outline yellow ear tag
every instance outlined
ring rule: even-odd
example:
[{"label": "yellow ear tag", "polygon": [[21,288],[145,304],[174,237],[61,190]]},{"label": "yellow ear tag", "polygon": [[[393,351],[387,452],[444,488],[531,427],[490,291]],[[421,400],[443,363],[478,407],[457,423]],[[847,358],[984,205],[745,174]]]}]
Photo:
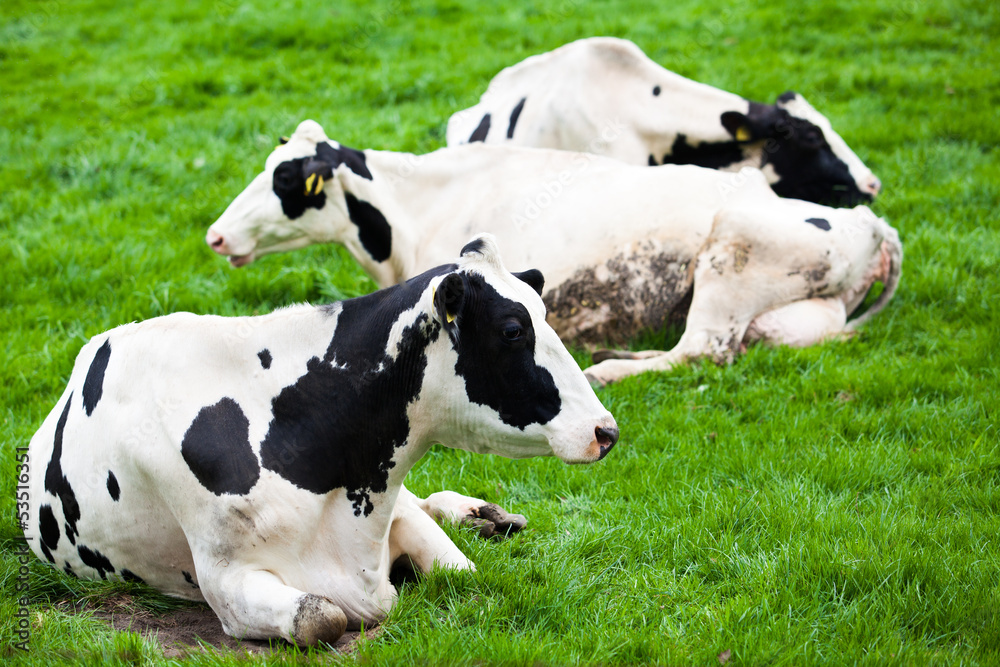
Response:
[{"label": "yellow ear tag", "polygon": [[737,130],[735,135],[737,140],[742,142],[749,141],[752,135],[749,130],[746,126],[740,126]]},{"label": "yellow ear tag", "polygon": [[305,185],[305,193],[307,196],[311,194],[312,185],[316,178],[318,174],[313,174],[306,178]]},{"label": "yellow ear tag", "polygon": [[[455,322],[456,316],[446,312],[446,320],[448,324]],[[433,304],[436,294],[436,287],[432,289],[432,302]]]}]

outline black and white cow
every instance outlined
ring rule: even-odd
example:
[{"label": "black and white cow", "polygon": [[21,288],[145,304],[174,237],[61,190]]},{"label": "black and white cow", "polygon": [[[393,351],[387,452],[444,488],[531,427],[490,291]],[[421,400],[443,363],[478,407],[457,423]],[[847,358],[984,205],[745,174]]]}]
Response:
[{"label": "black and white cow", "polygon": [[[586,344],[623,343],[643,329],[662,327],[666,320],[686,316],[687,327],[674,361],[704,355],[727,359],[752,339],[803,346],[847,332],[879,311],[891,297],[899,280],[902,251],[896,231],[864,206],[843,210],[776,196],[756,168],[734,174],[692,166],[639,167],[587,153],[475,144],[443,149],[424,155],[352,149],[329,140],[317,122],[303,121],[287,143],[276,148],[257,177],[208,230],[206,243],[239,267],[265,254],[326,242],[343,243],[380,286],[391,285],[447,260],[447,249],[481,230],[494,233],[507,264],[516,268],[538,267],[547,275],[544,297],[550,323],[562,339]],[[846,322],[876,280],[886,288],[864,317]]]},{"label": "black and white cow", "polygon": [[598,461],[616,444],[619,430],[546,320],[538,271],[513,276],[504,269],[492,237],[484,235],[467,244],[456,264],[437,267],[396,286],[363,297],[320,307],[298,305],[257,317],[228,318],[180,313],[126,325],[96,336],[80,351],[66,390],[31,442],[28,455],[45,469],[30,480],[30,519],[25,534],[37,555],[74,576],[144,581],[169,595],[207,601],[232,637],[281,638],[301,644],[333,641],[346,629],[382,619],[396,597],[388,569],[403,556],[424,572],[436,565],[470,570],[474,566],[432,519],[510,522],[515,529],[523,522],[482,501],[446,491],[420,500],[402,486],[407,472],[434,443],[514,458],[554,455],[571,464]]},{"label": "black and white cow", "polygon": [[454,114],[448,122],[447,145],[480,142],[595,152],[638,165],[691,164],[734,172],[747,165],[761,168],[776,192],[781,196],[839,205],[852,205],[873,199],[882,184],[819,113],[800,95],[790,91],[779,96],[775,104],[758,103],[675,74],[655,63],[629,40],[595,37],[576,41],[507,68],[494,77],[477,105]]}]

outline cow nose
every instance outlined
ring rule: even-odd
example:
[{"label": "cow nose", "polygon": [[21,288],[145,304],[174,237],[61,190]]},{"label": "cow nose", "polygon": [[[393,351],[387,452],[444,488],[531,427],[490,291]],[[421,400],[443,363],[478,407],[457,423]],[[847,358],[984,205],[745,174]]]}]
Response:
[{"label": "cow nose", "polygon": [[206,236],[206,243],[216,252],[221,254],[225,253],[225,241],[223,236],[211,230],[209,230]]},{"label": "cow nose", "polygon": [[881,184],[880,180],[876,176],[872,176],[869,181],[865,185],[864,190],[874,197],[879,193],[881,188]]},{"label": "cow nose", "polygon": [[595,434],[600,450],[599,460],[603,459],[607,454],[615,445],[619,438],[619,429],[613,425],[612,427],[595,427]]}]

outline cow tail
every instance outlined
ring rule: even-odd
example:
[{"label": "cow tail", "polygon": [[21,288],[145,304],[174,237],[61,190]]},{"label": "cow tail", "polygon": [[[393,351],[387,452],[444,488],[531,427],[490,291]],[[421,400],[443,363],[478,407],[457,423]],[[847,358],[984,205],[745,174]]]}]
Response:
[{"label": "cow tail", "polygon": [[886,224],[886,233],[883,243],[889,253],[890,265],[888,274],[884,279],[884,288],[882,292],[866,311],[846,325],[846,330],[853,331],[868,321],[883,309],[892,298],[898,286],[901,275],[902,249],[897,230]]}]

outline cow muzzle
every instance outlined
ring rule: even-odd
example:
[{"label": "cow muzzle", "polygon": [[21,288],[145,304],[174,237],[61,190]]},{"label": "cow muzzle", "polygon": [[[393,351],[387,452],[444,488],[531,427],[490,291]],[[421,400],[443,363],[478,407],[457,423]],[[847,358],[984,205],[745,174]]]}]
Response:
[{"label": "cow muzzle", "polygon": [[206,235],[206,242],[213,251],[220,255],[227,256],[230,263],[233,267],[240,267],[250,263],[255,259],[253,252],[241,255],[235,254],[230,247],[225,237],[210,228]]},{"label": "cow muzzle", "polygon": [[601,427],[595,427],[595,440],[597,444],[599,452],[597,460],[603,459],[615,445],[619,438],[619,430],[617,426]]},{"label": "cow muzzle", "polygon": [[869,177],[858,183],[859,190],[863,193],[874,199],[880,192],[882,185],[880,179],[873,175],[870,175]]}]

